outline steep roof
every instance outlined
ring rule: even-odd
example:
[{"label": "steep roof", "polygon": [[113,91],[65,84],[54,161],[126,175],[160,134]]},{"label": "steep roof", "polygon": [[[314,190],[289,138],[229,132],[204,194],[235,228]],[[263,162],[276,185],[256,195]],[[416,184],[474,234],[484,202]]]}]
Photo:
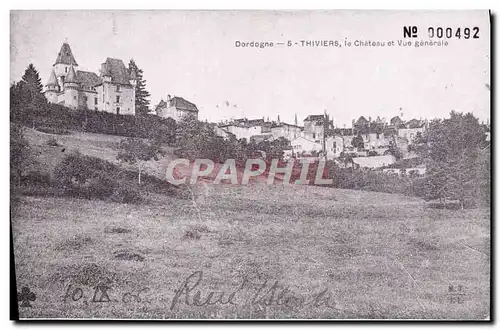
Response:
[{"label": "steep roof", "polygon": [[49,78],[46,84],[46,86],[59,86],[54,70],[52,70]]},{"label": "steep roof", "polygon": [[130,79],[137,80],[137,77],[136,70],[131,70],[130,75]]},{"label": "steep roof", "polygon": [[124,85],[130,85],[130,75],[122,60],[118,59],[110,58],[108,57],[105,62],[101,66],[101,74],[104,76],[111,76],[111,82]]},{"label": "steep roof", "polygon": [[65,83],[77,83],[76,76],[76,74],[73,66],[71,66],[69,70],[69,72],[65,80]]},{"label": "steep roof", "polygon": [[175,107],[180,110],[184,110],[197,112],[199,111],[196,106],[196,105],[180,97],[179,97],[176,96],[171,99],[171,103],[173,107]]},{"label": "steep roof", "polygon": [[102,81],[100,77],[95,73],[94,72],[80,71],[80,70],[76,72],[76,78],[77,82],[84,86],[93,87],[100,84]]},{"label": "steep roof", "polygon": [[392,117],[390,120],[391,125],[394,125],[396,122],[401,123],[402,123],[402,121],[400,117],[398,116],[394,116],[396,117]]},{"label": "steep roof", "polygon": [[61,47],[56,60],[54,64],[62,64],[73,65],[78,66],[78,65],[73,55],[70,47],[69,44],[65,42]]},{"label": "steep roof", "polygon": [[321,121],[326,117],[323,115],[310,115],[305,119],[303,120],[305,121]]},{"label": "steep roof", "polygon": [[[171,106],[176,108],[179,110],[183,110],[187,111],[198,112],[199,111],[196,106],[196,105],[186,100],[181,97],[173,96],[170,101],[171,102]],[[155,109],[158,109],[168,107],[168,102],[167,102],[162,99],[161,99],[158,105],[157,105]],[[231,125],[226,125],[229,126]]]},{"label": "steep roof", "polygon": [[360,116],[362,117],[359,117],[356,123],[356,125],[363,125],[369,122],[364,116]]},{"label": "steep roof", "polygon": [[424,126],[424,122],[420,120],[416,119],[409,120],[406,124],[408,128],[419,128],[423,126]]},{"label": "steep roof", "polygon": [[167,102],[166,102],[162,99],[161,99],[157,106],[156,105],[155,110],[158,109],[163,108],[168,106]]}]

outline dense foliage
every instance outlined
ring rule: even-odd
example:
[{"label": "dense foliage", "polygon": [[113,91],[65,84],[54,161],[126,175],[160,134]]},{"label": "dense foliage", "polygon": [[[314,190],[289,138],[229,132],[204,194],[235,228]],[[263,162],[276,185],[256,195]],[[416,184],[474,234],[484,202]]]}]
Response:
[{"label": "dense foliage", "polygon": [[137,81],[135,89],[135,97],[136,115],[147,115],[149,111],[150,99],[149,101],[150,93],[146,89],[146,81],[143,76],[143,70],[139,68],[132,58],[129,63],[129,72],[135,71]]},{"label": "dense foliage", "polygon": [[289,141],[283,138],[270,141],[264,140],[258,142],[254,141],[247,142],[247,139],[236,139],[234,135],[230,135],[225,138],[216,134],[215,125],[197,120],[195,118],[187,116],[180,121],[177,127],[176,154],[177,156],[191,160],[198,158],[208,159],[222,163],[229,159],[235,159],[238,166],[243,167],[248,158],[281,159],[285,151],[289,146]]},{"label": "dense foliage", "polygon": [[427,168],[424,197],[429,200],[437,199],[443,202],[447,200],[458,200],[462,208],[472,206],[478,202],[489,202],[490,178],[490,153],[489,144],[486,140],[485,127],[479,124],[478,120],[470,113],[464,114],[451,111],[448,119],[437,119],[432,121],[426,133],[420,136],[416,144],[416,151],[427,160]]}]

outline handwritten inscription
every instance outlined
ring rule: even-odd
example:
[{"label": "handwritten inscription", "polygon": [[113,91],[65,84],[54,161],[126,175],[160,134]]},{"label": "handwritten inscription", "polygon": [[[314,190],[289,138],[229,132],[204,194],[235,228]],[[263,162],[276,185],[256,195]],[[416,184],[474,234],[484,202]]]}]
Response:
[{"label": "handwritten inscription", "polygon": [[84,288],[77,286],[69,285],[66,289],[63,299],[64,302],[76,302],[81,301],[88,304],[89,301],[93,303],[107,303],[120,302],[124,303],[141,302],[146,301],[141,297],[141,293],[147,292],[150,288],[142,288],[138,290],[129,292],[128,291],[122,294],[120,300],[110,294],[113,288],[108,286],[102,285],[98,285],[94,287],[88,288]]},{"label": "handwritten inscription", "polygon": [[[282,306],[294,308],[316,308],[323,307],[335,309],[336,305],[333,294],[329,288],[323,288],[308,294],[302,294],[277,280],[251,280],[245,277],[236,285],[229,289],[219,290],[208,289],[204,284],[203,271],[195,271],[184,279],[173,291],[173,296],[162,300],[167,301],[169,310],[173,310],[181,305],[193,307],[235,305],[256,306],[260,309],[270,306]],[[69,285],[66,289],[63,300],[69,303],[82,301],[86,304],[90,303],[132,303],[151,302],[145,297],[150,288],[143,288],[130,292],[119,294],[111,287],[100,285],[89,288],[84,288],[79,286]]]}]

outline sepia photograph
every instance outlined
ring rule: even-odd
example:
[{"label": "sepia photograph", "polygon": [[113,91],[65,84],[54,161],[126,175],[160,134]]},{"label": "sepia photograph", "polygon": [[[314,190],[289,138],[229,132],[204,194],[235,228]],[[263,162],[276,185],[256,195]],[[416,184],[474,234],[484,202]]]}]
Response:
[{"label": "sepia photograph", "polygon": [[10,11],[10,183],[11,289],[15,294],[11,306],[19,320],[387,320],[492,321],[491,272],[491,12],[487,10],[20,10]]}]

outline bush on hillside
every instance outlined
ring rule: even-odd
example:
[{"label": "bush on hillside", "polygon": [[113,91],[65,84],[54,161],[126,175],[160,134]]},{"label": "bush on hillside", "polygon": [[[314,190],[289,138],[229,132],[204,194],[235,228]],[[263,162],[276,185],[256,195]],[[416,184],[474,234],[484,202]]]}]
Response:
[{"label": "bush on hillside", "polygon": [[82,155],[78,151],[67,156],[58,164],[54,170],[54,179],[56,184],[66,195],[74,197],[92,199],[107,199],[112,196],[121,184],[118,175],[119,169],[116,165],[98,158]]}]

